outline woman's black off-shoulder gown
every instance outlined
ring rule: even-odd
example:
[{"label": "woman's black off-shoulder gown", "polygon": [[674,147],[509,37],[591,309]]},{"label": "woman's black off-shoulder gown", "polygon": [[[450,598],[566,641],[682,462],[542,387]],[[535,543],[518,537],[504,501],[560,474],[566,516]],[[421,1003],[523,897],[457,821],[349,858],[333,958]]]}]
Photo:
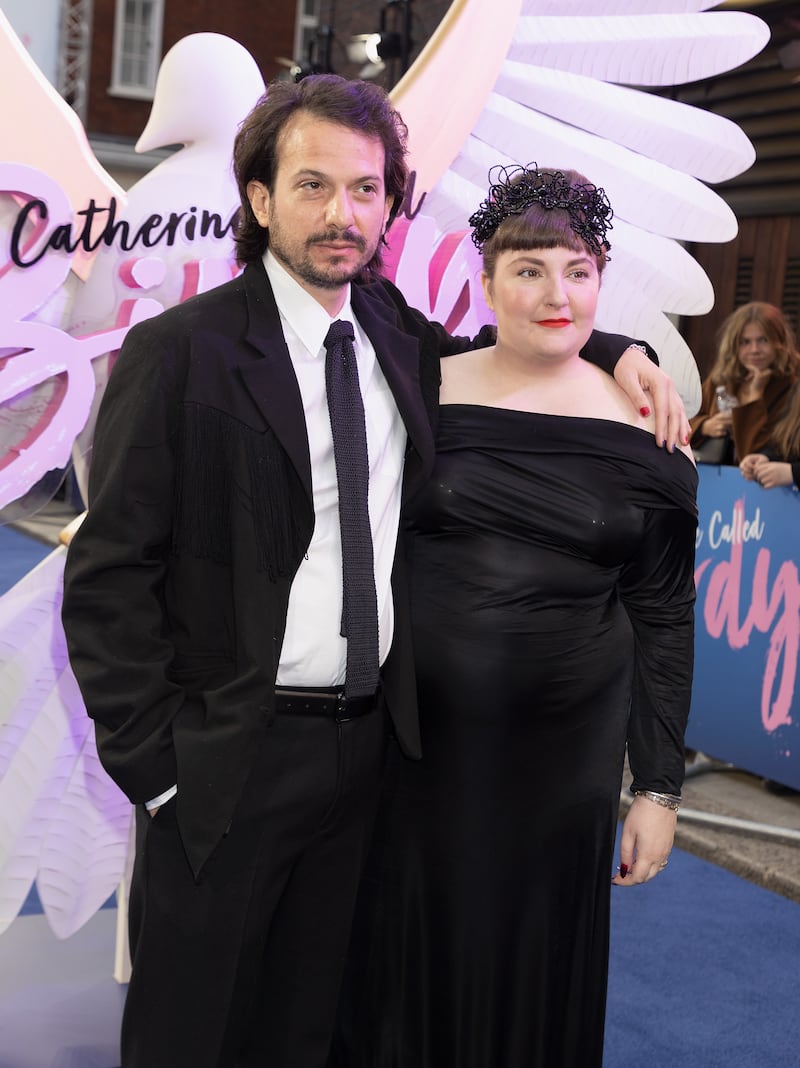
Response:
[{"label": "woman's black off-shoulder gown", "polygon": [[656,448],[650,433],[610,421],[549,416],[470,405],[442,407],[435,473],[408,513],[409,560],[423,750],[420,763],[393,754],[355,934],[362,953],[354,988],[355,1047],[348,1062],[361,1068],[592,1068],[601,1064],[607,978],[610,882],[622,767],[627,740],[636,786],[679,794],[684,768],[682,739],[688,709],[692,659],[696,472],[685,456]]}]

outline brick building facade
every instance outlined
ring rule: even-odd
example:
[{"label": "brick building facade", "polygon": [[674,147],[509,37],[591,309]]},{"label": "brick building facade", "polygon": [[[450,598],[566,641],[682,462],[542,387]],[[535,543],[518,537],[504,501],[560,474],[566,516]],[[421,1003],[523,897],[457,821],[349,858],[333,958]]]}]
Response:
[{"label": "brick building facade", "polygon": [[152,106],[152,87],[120,86],[121,23],[127,9],[150,9],[153,24],[145,29],[153,35],[157,53],[153,58],[153,75],[163,55],[179,40],[192,33],[209,32],[224,34],[243,44],[254,57],[266,82],[286,69],[277,57],[292,57],[295,45],[297,6],[296,0],[270,0],[260,3],[253,0],[161,0],[147,4],[126,4],[124,0],[93,0],[90,30],[90,53],[85,126],[98,158],[126,185],[160,158],[159,154],[149,154],[138,160],[132,148],[146,123]]}]

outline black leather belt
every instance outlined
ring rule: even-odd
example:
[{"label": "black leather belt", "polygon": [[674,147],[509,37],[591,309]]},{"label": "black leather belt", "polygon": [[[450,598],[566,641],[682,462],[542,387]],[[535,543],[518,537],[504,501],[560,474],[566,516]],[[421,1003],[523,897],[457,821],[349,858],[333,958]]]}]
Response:
[{"label": "black leather belt", "polygon": [[326,717],[342,722],[363,716],[373,711],[377,704],[378,694],[346,699],[343,691],[328,691],[313,689],[297,689],[276,687],[275,694],[275,713],[290,713],[296,715],[309,715]]}]

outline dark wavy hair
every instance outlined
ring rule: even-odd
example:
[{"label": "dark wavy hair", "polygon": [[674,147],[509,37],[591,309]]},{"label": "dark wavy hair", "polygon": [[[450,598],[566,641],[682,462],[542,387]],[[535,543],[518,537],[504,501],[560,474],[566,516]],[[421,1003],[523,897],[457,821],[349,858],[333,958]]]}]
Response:
[{"label": "dark wavy hair", "polygon": [[[271,194],[274,190],[282,133],[291,117],[302,111],[381,141],[385,152],[384,178],[386,195],[394,197],[386,229],[390,226],[401,207],[408,179],[407,156],[407,127],[382,88],[369,82],[345,79],[333,74],[310,75],[299,82],[274,81],[241,124],[234,143],[233,168],[240,196],[240,206],[234,224],[234,238],[237,262],[241,265],[256,262],[263,257],[269,242],[269,232],[255,219],[247,194],[247,184],[253,180],[261,181]],[[380,245],[373,258],[364,270],[368,277],[379,273],[382,265]]]}]

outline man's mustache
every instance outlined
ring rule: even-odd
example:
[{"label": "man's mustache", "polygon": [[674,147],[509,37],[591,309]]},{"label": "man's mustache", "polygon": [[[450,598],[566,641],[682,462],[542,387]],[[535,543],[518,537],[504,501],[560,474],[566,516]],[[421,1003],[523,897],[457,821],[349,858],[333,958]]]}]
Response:
[{"label": "man's mustache", "polygon": [[307,239],[307,248],[317,243],[324,244],[335,242],[346,242],[355,246],[358,250],[362,252],[366,251],[366,242],[364,238],[360,233],[347,230],[343,231],[331,230],[326,232],[314,235]]}]

